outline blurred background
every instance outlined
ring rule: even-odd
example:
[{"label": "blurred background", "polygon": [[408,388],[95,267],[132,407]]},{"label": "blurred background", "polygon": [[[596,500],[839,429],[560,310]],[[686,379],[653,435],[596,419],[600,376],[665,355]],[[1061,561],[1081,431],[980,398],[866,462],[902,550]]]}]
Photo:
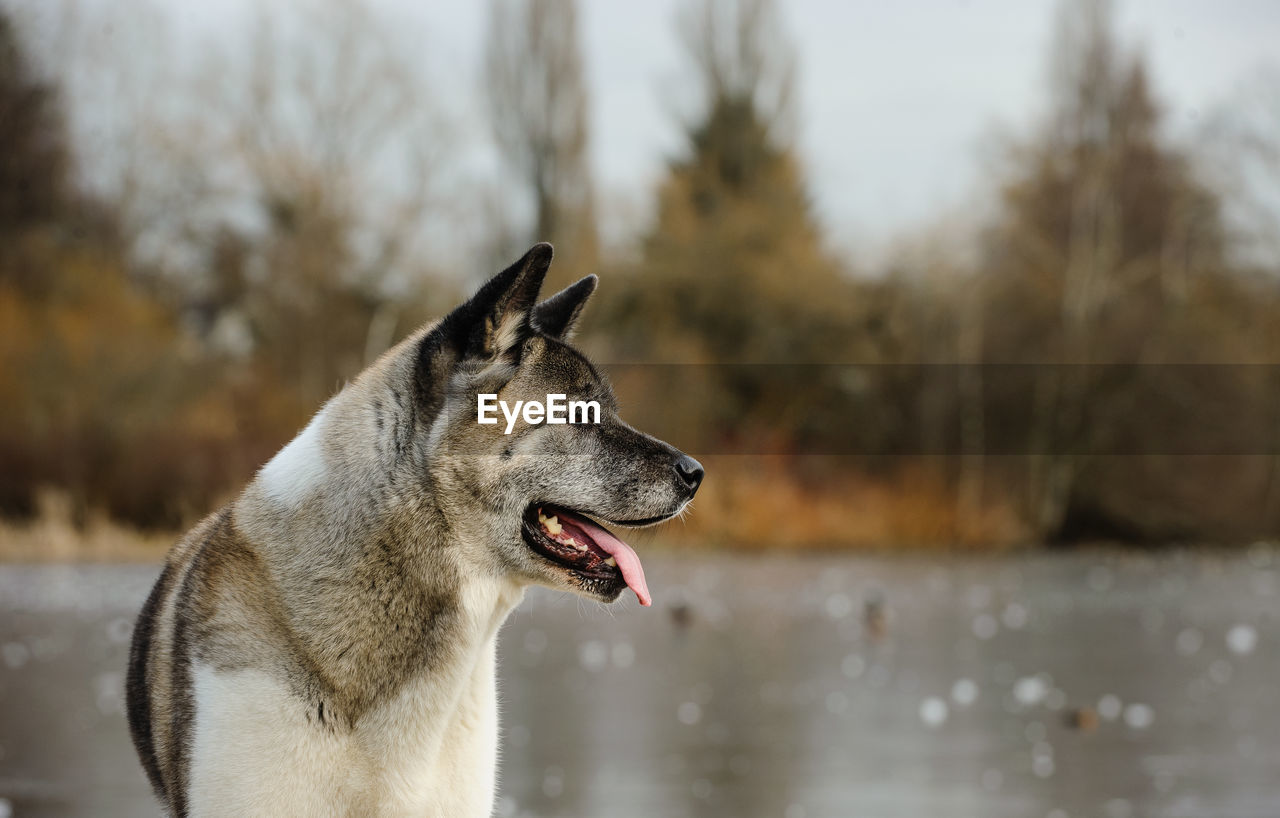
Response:
[{"label": "blurred background", "polygon": [[547,292],[592,271],[602,277],[579,340],[614,380],[627,419],[701,458],[710,475],[687,521],[639,538],[660,610],[601,612],[537,591],[508,625],[502,658],[507,720],[500,815],[1274,816],[1280,813],[1280,716],[1264,696],[1274,689],[1280,549],[1280,6],[1268,1],[934,0],[911,4],[697,0],[633,4],[563,0],[164,3],[159,0],[2,0],[0,13],[0,815],[147,815],[154,809],[124,733],[118,690],[133,616],[176,533],[225,501],[361,367],[542,239],[557,247]]}]

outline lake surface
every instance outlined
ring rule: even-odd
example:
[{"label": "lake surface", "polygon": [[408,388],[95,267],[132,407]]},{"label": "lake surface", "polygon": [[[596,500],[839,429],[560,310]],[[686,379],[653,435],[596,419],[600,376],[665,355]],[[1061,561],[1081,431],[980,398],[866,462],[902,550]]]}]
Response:
[{"label": "lake surface", "polygon": [[[1098,552],[969,557],[758,557],[657,555],[645,561],[656,605],[641,610],[633,599],[609,608],[540,590],[532,591],[503,630],[500,671],[505,750],[498,816],[657,816],[925,818],[1137,818],[1142,817],[1277,818],[1280,804],[1280,550],[1259,546],[1246,551],[1150,555]],[[122,703],[123,671],[133,616],[159,570],[153,566],[0,566],[0,816],[129,816],[158,814],[127,736]]]}]

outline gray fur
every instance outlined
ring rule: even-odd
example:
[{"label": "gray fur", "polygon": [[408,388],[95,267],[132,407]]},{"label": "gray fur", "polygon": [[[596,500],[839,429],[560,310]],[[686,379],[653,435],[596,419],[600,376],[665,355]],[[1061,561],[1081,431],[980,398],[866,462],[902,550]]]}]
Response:
[{"label": "gray fur", "polygon": [[[222,808],[191,800],[193,734],[202,706],[191,676],[196,665],[213,674],[252,671],[281,684],[314,732],[353,739],[353,747],[380,747],[384,709],[411,685],[439,682],[439,701],[471,682],[499,624],[529,583],[614,601],[625,586],[618,580],[584,579],[534,552],[521,536],[522,516],[531,503],[551,503],[582,511],[611,524],[669,518],[683,509],[695,491],[672,470],[679,451],[622,423],[609,385],[588,360],[564,342],[595,284],[593,276],[534,307],[550,258],[550,246],[540,244],[442,321],[423,329],[390,350],[329,402],[306,429],[230,505],[200,523],[174,548],[135,629],[128,679],[129,718],[133,740],[158,796],[172,815],[215,814]],[[519,425],[511,435],[476,423],[476,393],[499,392],[505,400],[542,399],[552,391],[601,402],[601,425]],[[381,812],[376,770],[350,786],[350,800],[333,814]],[[276,794],[272,804],[292,804],[288,793]],[[443,706],[438,719],[456,718]]]}]

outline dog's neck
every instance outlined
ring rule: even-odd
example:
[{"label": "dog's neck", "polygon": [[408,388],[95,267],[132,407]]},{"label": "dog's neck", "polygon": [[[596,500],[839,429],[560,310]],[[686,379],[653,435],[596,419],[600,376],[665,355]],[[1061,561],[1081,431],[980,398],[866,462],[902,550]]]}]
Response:
[{"label": "dog's neck", "polygon": [[407,558],[440,544],[431,541],[444,529],[445,517],[420,478],[426,465],[411,462],[417,454],[412,446],[420,420],[413,385],[413,348],[421,332],[389,351],[324,405],[305,428],[261,469],[237,502],[237,521],[257,543],[284,550],[299,548],[306,550],[305,567],[323,569],[332,561],[343,562],[354,555],[395,544],[398,558]]},{"label": "dog's neck", "polygon": [[495,632],[523,595],[523,585],[468,558],[485,544],[468,542],[453,527],[423,485],[402,442],[412,437],[410,424],[418,423],[404,370],[407,354],[388,354],[319,411],[308,426],[261,470],[234,506],[236,524],[259,551],[278,590],[289,625],[319,665],[332,673],[329,710],[354,724],[367,713],[377,713],[416,685],[427,684],[434,692],[430,699],[436,718],[446,719],[479,667],[492,664]]}]

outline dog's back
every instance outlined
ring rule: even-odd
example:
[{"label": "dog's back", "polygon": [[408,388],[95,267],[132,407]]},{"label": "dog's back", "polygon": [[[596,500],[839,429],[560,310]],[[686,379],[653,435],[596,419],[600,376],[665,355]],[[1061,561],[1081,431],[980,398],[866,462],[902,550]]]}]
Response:
[{"label": "dog's back", "polygon": [[195,723],[195,699],[193,673],[194,647],[214,635],[213,626],[235,621],[254,637],[247,646],[225,636],[216,639],[221,662],[231,665],[278,661],[279,626],[271,617],[272,596],[255,553],[234,530],[230,506],[202,521],[174,548],[136,623],[130,652],[126,694],[130,732],[146,773],[162,802],[169,805],[176,816],[185,814]]},{"label": "dog's back", "polygon": [[186,736],[174,732],[188,729],[191,722],[190,682],[187,661],[190,618],[185,608],[192,600],[180,591],[189,582],[193,590],[200,587],[191,572],[195,556],[203,551],[207,542],[226,527],[226,511],[208,517],[187,535],[181,544],[173,549],[138,618],[133,635],[127,676],[126,697],[129,727],[133,740],[151,784],[164,803],[180,803],[188,760],[185,756]]}]

